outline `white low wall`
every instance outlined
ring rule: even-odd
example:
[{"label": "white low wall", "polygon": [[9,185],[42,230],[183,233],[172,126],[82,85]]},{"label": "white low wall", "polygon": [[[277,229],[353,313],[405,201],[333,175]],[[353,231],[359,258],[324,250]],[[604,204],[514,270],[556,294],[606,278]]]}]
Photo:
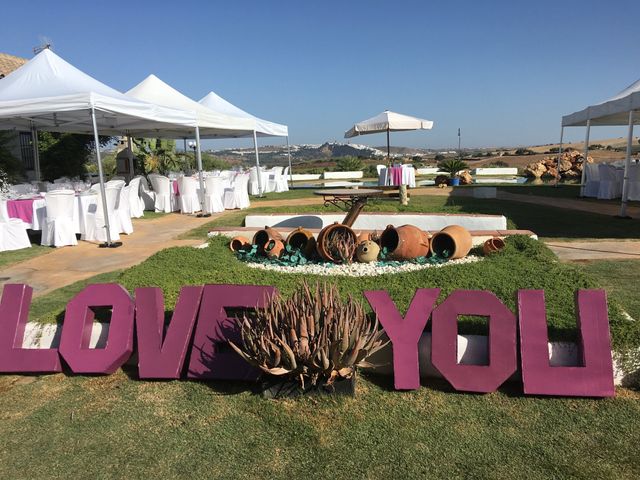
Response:
[{"label": "white low wall", "polygon": [[[22,346],[29,349],[48,348],[55,348],[59,347],[62,325],[52,324],[27,323]],[[487,337],[476,335],[457,335],[457,354],[459,363],[472,364],[480,364],[488,359],[487,343]],[[574,343],[564,342],[548,343],[551,366],[578,366],[578,348]],[[441,374],[435,368],[431,362],[431,333],[423,333],[418,345],[419,352],[420,378],[441,378]],[[393,375],[392,358],[392,348],[389,344],[369,358],[369,362],[380,366],[372,370],[377,374]],[[107,344],[109,324],[95,322],[93,326],[89,348],[104,348]],[[614,381],[616,385],[636,385],[638,372],[625,372],[617,364],[614,356]],[[138,361],[135,353],[127,363],[135,365]],[[510,380],[516,380],[520,378],[520,374],[516,373]]]},{"label": "white low wall", "polygon": [[[373,230],[383,231],[389,223],[397,226],[408,224],[414,225],[423,230],[430,231],[437,231],[449,225],[460,225],[470,230],[507,230],[507,224],[506,217],[499,215],[432,214],[370,214],[364,213],[359,215],[353,226],[354,229]],[[302,215],[284,214],[264,215],[257,214],[245,216],[245,227],[262,228],[266,225],[273,227],[284,227],[323,228],[335,222],[341,223],[344,218],[345,214],[308,214]]]},{"label": "white low wall", "polygon": [[416,171],[416,175],[450,175],[446,172],[442,172],[436,167],[426,167],[422,168],[417,168]]},{"label": "white low wall", "polygon": [[321,178],[321,174],[293,174],[292,176],[292,180],[295,181],[319,180]]},{"label": "white low wall", "polygon": [[363,171],[358,171],[336,172],[330,172],[326,171],[322,174],[324,179],[334,180],[355,179],[363,178]]},{"label": "white low wall", "polygon": [[476,168],[472,170],[472,174],[477,175],[517,175],[519,169],[508,167],[487,167],[483,168]]}]

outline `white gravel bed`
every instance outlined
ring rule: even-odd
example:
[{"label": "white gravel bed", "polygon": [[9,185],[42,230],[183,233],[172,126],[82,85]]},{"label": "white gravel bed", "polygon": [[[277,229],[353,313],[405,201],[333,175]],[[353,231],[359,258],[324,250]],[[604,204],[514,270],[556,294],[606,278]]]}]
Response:
[{"label": "white gravel bed", "polygon": [[296,266],[285,266],[269,264],[246,262],[245,264],[250,267],[265,270],[275,271],[283,273],[300,273],[307,274],[331,276],[335,275],[356,277],[373,276],[384,274],[393,274],[420,270],[428,268],[437,268],[472,263],[482,260],[482,257],[472,256],[468,256],[461,259],[453,260],[439,264],[422,264],[406,263],[398,266],[393,265],[379,264],[378,262],[368,263],[356,263],[341,265],[328,263],[320,264],[311,264]]}]

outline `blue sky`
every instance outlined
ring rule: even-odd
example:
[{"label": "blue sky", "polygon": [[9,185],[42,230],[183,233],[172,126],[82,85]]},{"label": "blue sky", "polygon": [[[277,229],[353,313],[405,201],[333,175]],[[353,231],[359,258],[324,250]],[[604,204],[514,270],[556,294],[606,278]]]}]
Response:
[{"label": "blue sky", "polygon": [[[257,116],[288,124],[292,143],[317,143],[339,139],[352,124],[387,109],[434,120],[433,131],[393,134],[391,144],[435,148],[457,145],[457,128],[461,127],[463,146],[527,145],[557,142],[561,116],[608,98],[639,78],[640,8],[639,0],[591,1],[348,1],[296,2],[274,1],[184,1],[176,2],[101,2],[79,1],[54,2],[13,2],[3,5],[3,27],[0,31],[0,51],[29,58],[44,36],[52,40],[55,52],[82,70],[117,89],[126,91],[152,72],[196,101],[211,90]],[[592,130],[592,139],[625,135],[625,128]],[[359,144],[384,145],[384,134],[354,138]],[[248,145],[247,141],[215,141],[208,146]],[[574,128],[568,134],[569,139],[584,139],[584,129]]]}]

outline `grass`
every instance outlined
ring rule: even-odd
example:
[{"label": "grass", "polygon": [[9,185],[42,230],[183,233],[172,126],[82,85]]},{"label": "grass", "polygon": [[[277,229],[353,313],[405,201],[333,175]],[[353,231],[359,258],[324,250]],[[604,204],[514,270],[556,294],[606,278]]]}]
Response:
[{"label": "grass", "polygon": [[[370,201],[364,212],[397,212],[434,213],[478,213],[504,215],[508,218],[508,228],[529,229],[542,238],[584,239],[613,238],[636,239],[640,238],[640,221],[636,219],[628,221],[622,221],[610,216],[587,212],[495,199],[478,199],[462,196],[423,196],[413,195],[408,206],[404,207],[393,201]],[[213,228],[223,226],[242,226],[245,215],[259,213],[333,213],[341,211],[334,207],[324,207],[320,204],[314,205],[298,205],[294,204],[276,207],[257,207],[247,210],[230,213],[183,235],[183,238],[206,238],[206,234]]]},{"label": "grass", "polygon": [[88,377],[57,375],[37,377],[0,376],[0,477],[16,479],[45,478],[333,478],[338,479],[407,478],[636,478],[640,463],[635,446],[640,443],[640,396],[624,389],[616,399],[600,400],[522,397],[518,390],[509,388],[489,395],[458,394],[438,382],[414,392],[393,392],[387,378],[360,378],[356,398],[307,398],[296,400],[268,401],[250,393],[244,384],[184,381],[160,382],[132,381],[136,373],[128,370],[104,377]]},{"label": "grass", "polygon": [[[43,246],[34,243],[30,248],[0,252],[0,269],[6,268],[20,262],[21,262],[49,253],[54,249],[51,247]],[[2,276],[2,272],[0,270],[0,276]]]}]

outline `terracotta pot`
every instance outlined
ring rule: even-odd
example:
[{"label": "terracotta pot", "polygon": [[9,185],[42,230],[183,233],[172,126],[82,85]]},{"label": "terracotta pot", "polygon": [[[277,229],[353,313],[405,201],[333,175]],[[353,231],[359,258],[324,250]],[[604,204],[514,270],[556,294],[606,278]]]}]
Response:
[{"label": "terracotta pot", "polygon": [[253,238],[253,242],[252,243],[258,246],[258,253],[264,254],[264,247],[266,243],[270,240],[276,240],[283,241],[282,235],[276,230],[270,227],[265,226],[265,228],[256,232]]},{"label": "terracotta pot", "polygon": [[237,236],[230,240],[229,247],[231,251],[236,252],[239,250],[251,250],[251,242],[246,237],[242,236]]},{"label": "terracotta pot", "polygon": [[483,252],[485,256],[498,251],[504,249],[505,245],[504,240],[499,237],[494,237],[484,242],[483,247]]},{"label": "terracotta pot", "polygon": [[342,259],[338,256],[336,252],[331,249],[329,240],[335,235],[345,235],[348,240],[353,243],[354,251],[357,240],[356,235],[352,229],[345,225],[335,222],[335,223],[324,228],[320,232],[317,239],[317,252],[324,260],[336,263],[341,263]]},{"label": "terracotta pot", "polygon": [[404,225],[397,228],[389,224],[380,237],[380,246],[382,250],[386,249],[386,257],[391,260],[402,261],[413,259],[423,256],[427,256],[429,252],[429,234],[412,225]]},{"label": "terracotta pot", "polygon": [[370,232],[362,231],[364,232],[360,232],[357,236],[357,240],[358,244],[359,244],[365,241],[371,240],[371,237],[372,233]]},{"label": "terracotta pot", "polygon": [[293,248],[299,249],[302,251],[306,258],[310,258],[314,253],[316,249],[316,240],[312,232],[301,227],[298,227],[287,236],[285,243]]},{"label": "terracotta pot", "polygon": [[280,257],[285,250],[285,244],[280,240],[274,240],[272,239],[264,244],[263,249],[267,257],[272,259],[276,258],[280,258]]},{"label": "terracotta pot", "polygon": [[377,260],[380,251],[380,247],[374,242],[370,240],[366,240],[359,243],[356,251],[356,255],[358,262],[365,263],[369,263]]},{"label": "terracotta pot", "polygon": [[468,254],[472,246],[472,239],[471,235],[467,229],[458,225],[451,225],[446,227],[434,235],[431,239],[431,253],[442,258],[455,259],[462,258]]}]

